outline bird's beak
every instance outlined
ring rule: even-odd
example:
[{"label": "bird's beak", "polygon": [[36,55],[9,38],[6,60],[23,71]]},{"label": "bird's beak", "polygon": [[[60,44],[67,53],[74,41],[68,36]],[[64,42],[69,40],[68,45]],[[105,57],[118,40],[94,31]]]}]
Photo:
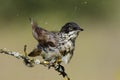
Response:
[{"label": "bird's beak", "polygon": [[79,31],[83,31],[85,30],[79,27],[78,29]]},{"label": "bird's beak", "polygon": [[84,31],[84,29],[80,28],[80,31]]}]

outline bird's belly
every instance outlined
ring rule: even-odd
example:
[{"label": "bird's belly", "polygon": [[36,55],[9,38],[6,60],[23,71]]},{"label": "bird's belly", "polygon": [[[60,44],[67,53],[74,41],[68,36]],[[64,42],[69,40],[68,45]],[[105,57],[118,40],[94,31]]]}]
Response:
[{"label": "bird's belly", "polygon": [[47,48],[45,49],[47,50],[42,50],[41,56],[42,56],[44,60],[51,61],[52,60],[60,57],[59,49],[58,49],[54,47],[49,47]]}]

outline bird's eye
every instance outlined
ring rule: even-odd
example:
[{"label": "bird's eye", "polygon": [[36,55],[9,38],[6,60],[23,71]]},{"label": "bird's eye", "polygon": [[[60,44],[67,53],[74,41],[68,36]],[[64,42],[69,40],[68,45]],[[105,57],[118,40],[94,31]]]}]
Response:
[{"label": "bird's eye", "polygon": [[76,27],[72,28],[75,30],[76,30]]}]

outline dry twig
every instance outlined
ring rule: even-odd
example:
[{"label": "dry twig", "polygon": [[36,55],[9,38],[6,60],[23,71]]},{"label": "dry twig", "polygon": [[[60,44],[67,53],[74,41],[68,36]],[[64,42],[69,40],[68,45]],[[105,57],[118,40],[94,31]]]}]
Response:
[{"label": "dry twig", "polygon": [[[24,48],[24,53],[25,55],[22,54],[18,52],[10,51],[4,48],[5,49],[0,49],[0,53],[6,54],[14,57],[18,59],[24,60],[22,61],[24,62],[26,66],[30,67],[34,67],[35,65],[39,65],[40,64],[45,66],[49,66],[50,63],[47,61],[41,61],[38,59],[31,59],[31,58],[27,56],[27,52],[26,51],[27,45],[25,45]],[[59,71],[60,75],[62,75],[65,80],[70,80],[70,78],[68,77],[66,72],[65,71],[64,67],[62,65],[58,64],[55,64],[50,67],[53,67],[58,73]]]}]

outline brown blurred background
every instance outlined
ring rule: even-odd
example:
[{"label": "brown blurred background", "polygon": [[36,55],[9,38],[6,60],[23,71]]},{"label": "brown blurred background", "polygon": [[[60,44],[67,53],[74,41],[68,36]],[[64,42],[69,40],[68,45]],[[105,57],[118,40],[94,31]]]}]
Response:
[{"label": "brown blurred background", "polygon": [[[31,26],[28,17],[31,17],[35,19],[41,27],[42,27],[49,30],[55,30],[59,31],[61,27],[62,26],[67,22],[72,21],[77,22],[84,30],[84,32],[81,32],[79,36],[76,41],[76,47],[74,56],[71,61],[68,65],[64,65],[66,69],[66,71],[71,78],[71,80],[120,80],[120,1],[118,0],[48,0],[0,0],[0,48],[6,48],[13,51],[17,51],[23,53],[23,46],[27,43],[28,47],[27,51],[29,52],[36,46],[37,42],[33,37],[31,31]],[[33,68],[29,68],[23,65],[22,61],[18,60],[13,57],[7,55],[1,54],[0,55],[0,80],[62,80],[62,76],[59,76],[57,72],[56,72],[52,69],[49,70],[45,67],[41,65],[40,66],[36,66]]]}]

